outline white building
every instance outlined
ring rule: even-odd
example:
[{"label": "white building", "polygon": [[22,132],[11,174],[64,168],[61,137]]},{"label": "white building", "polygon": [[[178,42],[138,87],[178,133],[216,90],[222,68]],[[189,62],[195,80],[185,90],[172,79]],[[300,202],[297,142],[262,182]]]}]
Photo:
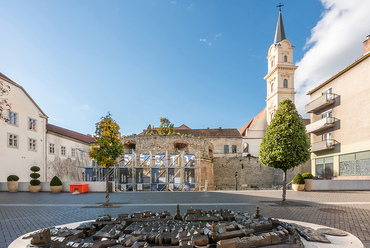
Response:
[{"label": "white building", "polygon": [[[72,174],[71,166],[84,166],[91,165],[89,159],[84,151],[88,151],[94,141],[92,137],[67,130],[48,124],[48,117],[41,109],[23,87],[13,81],[0,72],[0,82],[6,90],[6,94],[0,95],[2,99],[6,99],[11,105],[11,109],[5,109],[2,114],[6,117],[8,117],[8,121],[0,120],[0,166],[2,173],[0,173],[0,182],[6,182],[7,176],[14,174],[20,177],[20,182],[26,182],[31,180],[30,175],[32,166],[37,166],[41,167],[39,180],[43,182],[50,180],[55,175],[60,176],[62,180],[80,179],[77,176],[77,167]],[[54,146],[54,153],[51,152],[51,146]],[[81,154],[85,154],[83,159],[81,159]]]}]

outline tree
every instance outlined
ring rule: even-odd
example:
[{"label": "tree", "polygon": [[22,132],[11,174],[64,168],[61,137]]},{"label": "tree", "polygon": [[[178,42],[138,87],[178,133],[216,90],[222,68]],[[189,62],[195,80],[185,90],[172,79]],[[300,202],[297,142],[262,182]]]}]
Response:
[{"label": "tree", "polygon": [[[0,120],[7,122],[9,121],[8,116],[8,111],[12,110],[11,109],[11,105],[6,98],[0,98]],[[0,82],[0,97],[6,95],[8,95],[10,90],[10,86],[1,81]]]},{"label": "tree", "polygon": [[116,163],[117,158],[122,155],[124,150],[123,145],[119,137],[119,133],[120,129],[119,125],[113,120],[110,113],[108,113],[107,116],[101,118],[100,122],[96,123],[96,129],[95,133],[96,135],[95,140],[95,144],[89,152],[90,158],[95,159],[97,163],[101,165],[106,168],[107,172],[106,179],[106,205],[109,206],[109,193],[108,189],[109,173],[109,168]]},{"label": "tree", "polygon": [[173,130],[174,124],[171,123],[167,118],[161,117],[160,119],[160,123],[161,123],[158,129],[157,130],[158,134],[168,135],[169,134],[173,134]]},{"label": "tree", "polygon": [[286,186],[287,170],[296,167],[305,162],[310,158],[310,141],[306,133],[305,127],[297,111],[293,102],[288,99],[284,99],[280,104],[275,116],[268,127],[264,135],[259,152],[259,160],[265,165],[276,169],[280,169],[284,171],[283,178],[283,187],[282,204],[286,204]]}]

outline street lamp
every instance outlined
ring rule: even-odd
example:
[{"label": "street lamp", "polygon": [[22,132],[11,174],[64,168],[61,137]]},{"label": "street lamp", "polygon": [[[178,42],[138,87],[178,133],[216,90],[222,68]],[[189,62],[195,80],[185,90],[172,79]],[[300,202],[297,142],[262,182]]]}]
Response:
[{"label": "street lamp", "polygon": [[238,172],[235,172],[235,177],[236,183],[235,187],[236,185],[236,192],[237,190],[237,184]]}]

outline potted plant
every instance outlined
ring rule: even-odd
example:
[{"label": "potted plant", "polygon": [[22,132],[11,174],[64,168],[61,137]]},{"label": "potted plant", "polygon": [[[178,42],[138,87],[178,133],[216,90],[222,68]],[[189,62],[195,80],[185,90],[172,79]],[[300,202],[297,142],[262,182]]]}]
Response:
[{"label": "potted plant", "polygon": [[304,177],[305,185],[305,191],[311,191],[312,187],[313,175],[310,173],[306,173],[302,174],[303,179]]},{"label": "potted plant", "polygon": [[292,187],[293,190],[296,191],[303,191],[305,187],[305,182],[301,174],[299,173],[297,173],[293,180]]},{"label": "potted plant", "polygon": [[50,186],[52,193],[59,193],[61,192],[63,188],[61,180],[56,176],[54,176],[50,182]]},{"label": "potted plant", "polygon": [[33,166],[29,169],[33,172],[30,175],[30,176],[32,179],[30,182],[29,191],[33,193],[36,193],[40,191],[41,189],[40,180],[37,179],[40,177],[40,174],[36,172],[40,171],[40,167],[36,166]]},{"label": "potted plant", "polygon": [[9,192],[17,192],[18,190],[18,183],[19,177],[15,175],[9,175],[7,178],[7,184]]}]

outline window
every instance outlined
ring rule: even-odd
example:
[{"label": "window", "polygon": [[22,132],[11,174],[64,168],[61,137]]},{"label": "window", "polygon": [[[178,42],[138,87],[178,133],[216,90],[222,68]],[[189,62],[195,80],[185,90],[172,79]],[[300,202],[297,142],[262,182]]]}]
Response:
[{"label": "window", "polygon": [[271,112],[271,122],[274,117],[274,112]]},{"label": "window", "polygon": [[8,134],[8,145],[9,147],[18,148],[18,136],[13,134]]},{"label": "window", "polygon": [[237,146],[236,145],[232,145],[232,153],[237,153]]},{"label": "window", "polygon": [[229,146],[228,145],[224,145],[224,153],[229,153]]},{"label": "window", "polygon": [[284,88],[288,88],[288,81],[289,80],[285,79],[283,81],[283,86]]},{"label": "window", "polygon": [[36,120],[35,120],[31,118],[29,118],[28,124],[28,128],[29,130],[33,130],[36,131]]},{"label": "window", "polygon": [[322,136],[322,140],[331,140],[332,138],[332,132],[327,132],[329,133],[324,133]]},{"label": "window", "polygon": [[326,95],[327,100],[329,101],[334,99],[332,91],[332,88],[330,88],[322,92],[322,95]]},{"label": "window", "polygon": [[324,112],[322,115],[322,117],[323,119],[328,117],[332,117],[332,110],[331,110]]},{"label": "window", "polygon": [[315,160],[315,162],[316,176],[327,177],[333,176],[333,157],[327,157],[323,158],[320,158]]},{"label": "window", "polygon": [[274,61],[272,59],[271,64],[271,69],[274,65]]},{"label": "window", "polygon": [[288,59],[286,55],[284,57],[284,62],[288,62]]},{"label": "window", "polygon": [[65,146],[61,146],[61,155],[65,156],[66,154],[66,147]]},{"label": "window", "polygon": [[29,151],[36,151],[36,140],[35,139],[31,139],[30,137],[29,142]]},{"label": "window", "polygon": [[18,114],[13,112],[9,111],[9,123],[16,125],[18,125]]},{"label": "window", "polygon": [[274,83],[271,83],[271,92],[275,91],[274,90]]},{"label": "window", "polygon": [[244,143],[243,146],[243,152],[249,152],[249,148],[248,143]]},{"label": "window", "polygon": [[55,145],[50,143],[49,146],[49,153],[54,154],[55,152]]},{"label": "window", "polygon": [[72,157],[76,157],[76,149],[75,148],[71,148],[71,155]]}]

